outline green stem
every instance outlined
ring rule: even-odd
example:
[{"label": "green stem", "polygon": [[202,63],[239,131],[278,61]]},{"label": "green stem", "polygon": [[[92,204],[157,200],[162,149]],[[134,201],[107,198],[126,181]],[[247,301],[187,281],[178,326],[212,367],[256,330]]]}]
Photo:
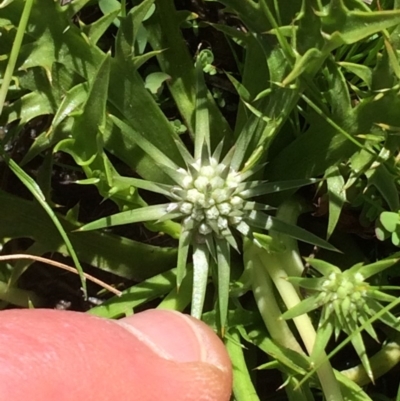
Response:
[{"label": "green stem", "polygon": [[[374,378],[376,379],[382,376],[400,362],[400,336],[397,336],[396,340],[388,343],[382,347],[382,349],[369,359]],[[361,363],[357,366],[340,372],[342,374],[360,386],[364,386],[371,382],[371,380]]]},{"label": "green stem", "polygon": [[[302,301],[293,285],[287,281],[287,275],[283,264],[278,255],[271,255],[264,251],[265,255],[262,260],[264,267],[269,273],[273,281],[287,308],[290,309]],[[342,400],[341,392],[333,370],[328,360],[318,368],[317,373],[324,393],[327,400],[336,401]],[[316,332],[308,315],[304,314],[293,319],[297,329],[309,354],[311,354],[313,349],[316,337]],[[320,358],[322,359],[326,357],[324,352]]]},{"label": "green stem", "polygon": [[250,378],[250,374],[247,368],[246,361],[243,354],[243,349],[240,342],[240,336],[237,330],[232,330],[229,336],[226,337],[226,347],[231,358],[234,377],[233,390],[236,401],[260,401],[253,384]]},{"label": "green stem", "polygon": [[7,65],[5,73],[4,72],[3,82],[0,89],[0,116],[2,113],[5,101],[16,63],[21,46],[26,27],[28,22],[31,10],[33,4],[33,0],[26,0],[22,15],[20,21]]},{"label": "green stem", "polygon": [[248,244],[244,253],[244,258],[246,269],[250,269],[252,274],[252,286],[253,292],[259,311],[271,337],[276,342],[301,354],[305,354],[295,338],[286,321],[281,319],[282,312],[276,301],[275,297],[271,296],[274,290],[272,284],[271,279],[266,270],[258,254],[260,251],[256,246]]},{"label": "green stem", "polygon": [[[257,249],[258,256],[261,260],[265,270],[268,272],[288,310],[301,302],[298,292],[294,286],[287,281],[288,273],[297,275],[301,274],[303,269],[297,246],[297,242],[285,235],[270,231],[270,234],[274,240],[280,241],[285,246],[285,251],[273,254],[264,250]],[[318,368],[317,373],[325,396],[328,401],[339,401],[343,400],[339,385],[335,377],[334,372],[328,359]],[[316,332],[308,315],[305,314],[293,319],[296,327],[309,354],[311,354],[316,338]],[[277,217],[286,222],[292,224],[296,223],[298,216],[301,212],[301,208],[298,200],[290,199],[281,206],[278,211]],[[319,360],[325,359],[327,355],[323,354]],[[267,297],[272,298],[270,292]]]}]

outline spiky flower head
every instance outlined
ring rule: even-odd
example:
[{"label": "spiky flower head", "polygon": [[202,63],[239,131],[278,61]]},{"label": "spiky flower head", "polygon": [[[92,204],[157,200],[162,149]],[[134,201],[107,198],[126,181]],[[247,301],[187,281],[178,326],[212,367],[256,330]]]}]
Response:
[{"label": "spiky flower head", "polygon": [[[355,331],[358,327],[365,324],[365,329],[371,337],[378,341],[377,335],[372,325],[367,321],[383,309],[381,302],[392,302],[397,298],[381,291],[384,287],[375,287],[365,280],[393,265],[398,259],[393,258],[366,265],[358,264],[343,272],[337,267],[321,260],[315,259],[307,259],[311,266],[323,275],[318,278],[310,278],[290,277],[290,281],[310,291],[310,296],[282,315],[282,319],[290,319],[318,308],[323,308],[318,326],[317,336],[312,356],[317,358],[324,349],[332,335],[337,339],[341,331],[345,332],[351,339],[352,344],[358,355],[369,377],[373,380],[372,372],[361,333]],[[379,316],[379,321],[400,332],[400,322],[393,314],[388,311]]]},{"label": "spiky flower head", "polygon": [[[133,187],[162,194],[168,199],[167,203],[126,211],[88,224],[80,230],[96,229],[121,224],[150,221],[161,223],[174,220],[180,223],[177,268],[177,284],[179,288],[186,273],[189,247],[192,251],[193,273],[192,315],[200,318],[203,307],[210,266],[216,266],[220,324],[223,331],[228,310],[230,271],[230,248],[240,251],[238,238],[245,236],[253,240],[253,230],[266,230],[273,229],[318,246],[330,249],[335,249],[326,242],[302,229],[283,222],[264,212],[273,209],[267,205],[251,200],[251,198],[279,191],[296,188],[316,182],[314,179],[302,179],[275,183],[248,180],[264,166],[256,163],[262,154],[259,150],[261,146],[249,152],[252,137],[245,129],[229,152],[223,153],[223,141],[212,150],[211,143],[207,99],[207,91],[203,81],[201,64],[196,62],[198,81],[194,150],[193,156],[187,149],[179,136],[173,138],[180,157],[173,161],[143,135],[115,116],[109,116],[113,123],[130,137],[143,151],[149,155],[174,184],[167,184],[132,178],[126,179]],[[251,156],[245,161],[246,153]]]},{"label": "spiky flower head", "polygon": [[194,239],[200,243],[205,243],[207,235],[212,233],[221,239],[226,233],[229,226],[236,226],[242,222],[246,213],[243,207],[245,203],[246,194],[240,185],[243,178],[241,174],[234,170],[228,165],[220,162],[212,157],[203,161],[198,160],[188,166],[188,170],[182,169],[178,170],[184,175],[181,185],[172,186],[172,198],[177,202],[171,202],[167,208],[167,212],[181,212],[183,220],[183,225],[193,230]]}]

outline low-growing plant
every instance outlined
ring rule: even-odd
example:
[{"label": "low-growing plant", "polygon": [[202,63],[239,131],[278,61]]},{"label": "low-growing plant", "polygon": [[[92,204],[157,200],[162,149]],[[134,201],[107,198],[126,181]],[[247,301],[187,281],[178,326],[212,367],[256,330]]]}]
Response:
[{"label": "low-growing plant", "polygon": [[[304,400],[372,400],[374,390],[366,384],[387,378],[385,373],[398,362],[397,286],[386,286],[381,272],[395,272],[398,256],[386,239],[390,236],[398,247],[398,167],[399,86],[400,72],[398,46],[400,3],[396,1],[367,2],[359,0],[299,0],[280,2],[273,0],[232,0],[183,2],[170,0],[121,1],[115,0],[76,0],[63,4],[49,0],[5,0],[0,3],[0,91],[1,157],[15,178],[2,174],[0,234],[6,253],[16,244],[33,257],[0,267],[0,299],[22,306],[45,304],[41,295],[18,286],[32,261],[47,253],[69,254],[80,275],[84,296],[89,296],[82,262],[136,283],[88,312],[115,319],[153,302],[159,307],[189,311],[215,328],[225,342],[234,368],[233,398],[238,401],[256,401],[280,387],[275,399]],[[70,204],[68,188],[96,188],[100,198],[88,206],[84,197]],[[347,342],[351,342],[359,359],[357,366],[345,370],[336,359],[346,359]],[[256,378],[266,369],[280,371],[281,378],[267,385]],[[53,184],[56,171],[67,172],[63,191]],[[149,232],[167,239],[168,247],[156,242],[147,244]],[[368,344],[363,332],[384,343],[379,350]],[[14,189],[19,179],[35,200]],[[335,348],[331,336],[338,340],[346,339]],[[139,223],[142,231],[129,231]],[[26,138],[33,129],[36,139]],[[60,212],[59,203],[70,205]],[[22,237],[31,239],[24,248]],[[387,328],[372,324],[380,320]]]}]

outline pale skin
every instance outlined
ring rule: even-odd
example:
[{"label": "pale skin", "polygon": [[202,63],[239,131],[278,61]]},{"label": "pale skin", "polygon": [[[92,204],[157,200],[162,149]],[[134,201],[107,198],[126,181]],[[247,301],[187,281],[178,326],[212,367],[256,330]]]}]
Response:
[{"label": "pale skin", "polygon": [[12,310],[0,312],[0,401],[12,400],[17,401],[108,401],[112,400],[131,401],[228,401],[231,393],[232,379],[231,364],[223,344],[210,328],[198,320],[176,312],[159,310],[151,310],[117,321],[103,319],[81,313],[40,309],[36,310]]}]

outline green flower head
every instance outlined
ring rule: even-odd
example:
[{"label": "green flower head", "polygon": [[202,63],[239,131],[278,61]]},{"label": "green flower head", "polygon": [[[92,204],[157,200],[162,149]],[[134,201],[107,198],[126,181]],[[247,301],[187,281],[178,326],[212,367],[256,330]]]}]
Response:
[{"label": "green flower head", "polygon": [[[282,318],[287,319],[293,318],[318,308],[322,308],[315,345],[312,356],[317,357],[323,351],[332,335],[337,339],[341,331],[345,332],[351,339],[352,344],[369,376],[373,380],[372,372],[361,333],[354,332],[358,326],[365,325],[365,331],[378,342],[378,337],[372,325],[367,321],[384,308],[381,302],[392,302],[397,298],[379,290],[384,287],[377,287],[370,284],[365,280],[396,263],[398,259],[393,258],[366,265],[358,264],[343,272],[339,268],[324,261],[316,259],[307,259],[311,266],[323,275],[318,278],[307,278],[293,277],[289,278],[290,282],[298,285],[310,291],[311,295],[294,307],[283,314]],[[393,314],[388,311],[379,316],[379,321],[400,332],[400,322]]]},{"label": "green flower head", "polygon": [[[177,221],[180,225],[177,267],[177,284],[179,288],[186,274],[189,251],[191,249],[194,276],[191,312],[193,316],[200,318],[202,313],[210,267],[216,271],[221,330],[224,328],[228,309],[230,274],[230,248],[240,251],[240,237],[246,237],[256,241],[253,236],[255,231],[274,229],[301,240],[329,249],[335,249],[325,241],[298,227],[285,223],[266,213],[274,208],[258,202],[254,198],[274,192],[297,188],[317,182],[313,178],[271,183],[263,180],[251,180],[255,173],[261,171],[264,165],[257,162],[262,156],[262,145],[249,152],[252,137],[245,129],[228,152],[224,151],[223,141],[212,149],[210,137],[209,117],[206,102],[207,93],[202,78],[201,66],[197,64],[196,69],[199,81],[198,98],[198,105],[196,113],[196,131],[194,135],[194,155],[190,153],[177,134],[173,139],[181,160],[172,160],[142,134],[115,116],[109,116],[115,126],[125,132],[143,151],[147,153],[167,176],[171,184],[159,183],[140,179],[128,178],[133,187],[165,195],[167,203],[130,210],[88,224],[80,230],[96,229],[109,226],[139,222],[156,222]],[[246,160],[247,153],[251,154]]]}]

